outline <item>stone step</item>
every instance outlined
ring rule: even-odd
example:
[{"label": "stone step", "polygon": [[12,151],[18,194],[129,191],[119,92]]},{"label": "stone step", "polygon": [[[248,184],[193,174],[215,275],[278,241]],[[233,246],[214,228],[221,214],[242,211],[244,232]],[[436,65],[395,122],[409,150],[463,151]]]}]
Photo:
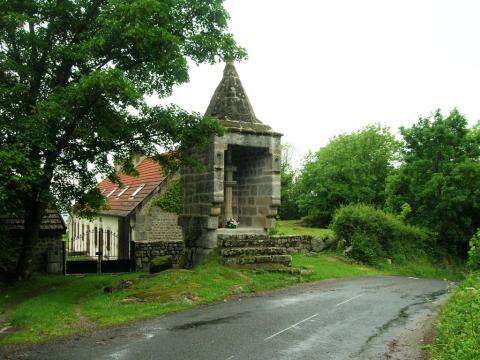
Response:
[{"label": "stone step", "polygon": [[287,266],[291,266],[292,258],[290,255],[259,255],[257,256],[249,256],[227,257],[223,258],[224,264],[231,265],[237,265],[258,264],[281,264]]},{"label": "stone step", "polygon": [[278,247],[279,243],[278,239],[272,238],[267,236],[259,235],[256,236],[252,235],[244,236],[220,237],[220,246],[223,248],[230,248],[253,247]]},{"label": "stone step", "polygon": [[235,235],[233,236],[242,235],[266,235],[266,233],[265,229],[261,228],[251,228],[247,227],[243,228],[242,227],[233,229],[225,228],[221,228],[217,229],[217,235]]},{"label": "stone step", "polygon": [[283,255],[287,254],[287,249],[279,247],[238,247],[234,248],[225,248],[221,250],[221,254],[223,257],[242,256],[247,256],[270,255]]}]

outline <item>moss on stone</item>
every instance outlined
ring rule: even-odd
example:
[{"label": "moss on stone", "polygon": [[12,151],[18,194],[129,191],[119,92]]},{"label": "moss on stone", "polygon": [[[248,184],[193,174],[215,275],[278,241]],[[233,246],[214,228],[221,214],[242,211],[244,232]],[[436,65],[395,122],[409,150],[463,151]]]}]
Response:
[{"label": "moss on stone", "polygon": [[169,269],[173,267],[173,261],[172,256],[160,256],[153,259],[150,263],[150,273],[156,273]]}]

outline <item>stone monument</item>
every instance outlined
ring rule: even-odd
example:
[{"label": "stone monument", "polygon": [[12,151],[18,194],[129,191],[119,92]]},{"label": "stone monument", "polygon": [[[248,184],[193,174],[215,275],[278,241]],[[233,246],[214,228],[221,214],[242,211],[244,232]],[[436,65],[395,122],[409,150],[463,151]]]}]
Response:
[{"label": "stone monument", "polygon": [[[258,120],[249,101],[233,63],[227,62],[222,79],[215,92],[205,115],[218,119],[225,130],[224,136],[214,136],[210,143],[200,156],[204,167],[182,167],[181,174],[183,193],[183,214],[178,218],[184,234],[187,257],[187,266],[193,266],[199,263],[207,254],[218,246],[217,235],[224,232],[265,234],[267,230],[274,227],[280,198],[281,134]],[[232,218],[238,223],[237,229],[226,229],[228,223],[233,224]]]}]

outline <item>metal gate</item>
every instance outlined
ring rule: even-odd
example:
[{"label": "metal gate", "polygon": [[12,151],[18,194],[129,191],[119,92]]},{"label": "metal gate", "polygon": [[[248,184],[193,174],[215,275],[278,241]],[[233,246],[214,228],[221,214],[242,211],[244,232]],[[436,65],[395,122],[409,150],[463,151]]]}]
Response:
[{"label": "metal gate", "polygon": [[92,229],[85,227],[82,223],[82,228],[69,238],[65,246],[65,274],[72,274],[99,273],[108,273],[129,272],[133,270],[133,266],[130,255],[126,256],[120,249],[118,234],[111,231],[96,227]]}]

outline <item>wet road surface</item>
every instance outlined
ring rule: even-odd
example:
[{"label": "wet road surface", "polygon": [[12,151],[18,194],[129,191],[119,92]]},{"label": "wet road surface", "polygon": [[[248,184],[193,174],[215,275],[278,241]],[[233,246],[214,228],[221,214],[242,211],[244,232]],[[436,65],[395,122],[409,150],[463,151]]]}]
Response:
[{"label": "wet road surface", "polygon": [[346,280],[339,280],[295,287],[261,296],[236,299],[119,328],[102,331],[89,335],[43,345],[23,352],[23,359],[158,359],[232,360],[249,359],[381,359],[387,357],[388,343],[401,335],[416,318],[437,310],[435,303],[445,297],[450,284],[445,281],[398,277],[371,277]]}]

